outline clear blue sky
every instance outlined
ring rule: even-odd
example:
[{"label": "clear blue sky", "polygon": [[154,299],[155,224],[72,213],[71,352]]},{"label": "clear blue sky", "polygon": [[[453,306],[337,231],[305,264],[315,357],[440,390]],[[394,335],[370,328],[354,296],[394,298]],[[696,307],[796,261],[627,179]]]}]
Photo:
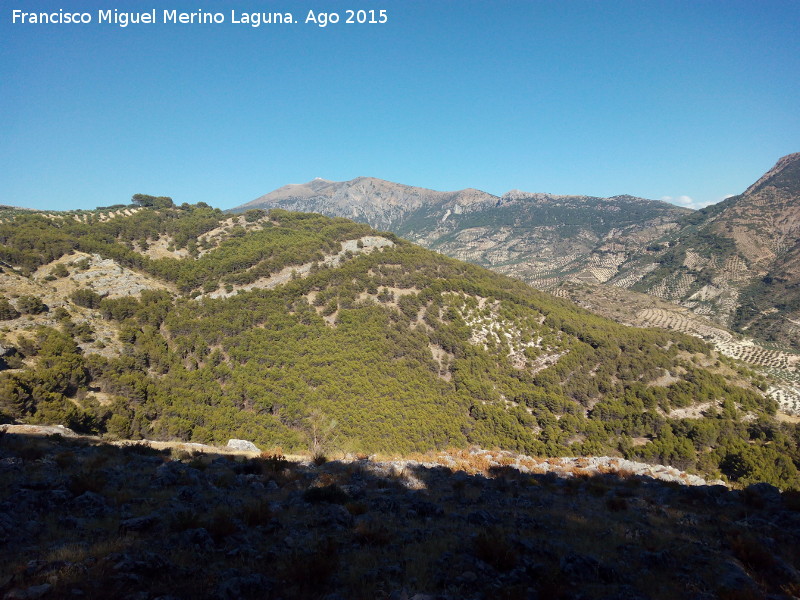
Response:
[{"label": "clear blue sky", "polygon": [[[742,191],[782,156],[800,150],[800,1],[588,1],[317,0],[151,1],[0,0],[0,204],[62,210],[128,202],[134,192],[172,196],[177,203],[202,201],[223,208],[242,204],[278,187],[319,177],[341,181],[365,175],[441,190],[475,187],[498,195],[513,188],[534,192],[602,195],[628,194],[705,205]],[[96,14],[98,9],[221,11],[229,22],[231,9],[248,12],[269,10],[290,11],[302,22],[308,10],[343,12],[346,8],[387,9],[386,25],[225,25],[12,25],[12,10],[80,10]]]}]

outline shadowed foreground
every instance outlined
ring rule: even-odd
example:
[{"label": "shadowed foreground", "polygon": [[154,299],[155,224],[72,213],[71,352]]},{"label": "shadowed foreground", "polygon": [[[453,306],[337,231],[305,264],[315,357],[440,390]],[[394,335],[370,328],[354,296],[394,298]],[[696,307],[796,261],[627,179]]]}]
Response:
[{"label": "shadowed foreground", "polygon": [[525,474],[515,468],[489,465],[478,454],[463,453],[457,462],[461,470],[406,461],[294,463],[273,454],[252,458],[153,449],[142,445],[119,447],[85,439],[5,433],[0,441],[0,593],[6,598],[204,598],[451,599],[540,598],[634,599],[789,598],[800,594],[800,496],[760,484],[739,492],[720,486],[690,486],[661,482],[624,472],[592,475],[577,470],[568,476]]}]

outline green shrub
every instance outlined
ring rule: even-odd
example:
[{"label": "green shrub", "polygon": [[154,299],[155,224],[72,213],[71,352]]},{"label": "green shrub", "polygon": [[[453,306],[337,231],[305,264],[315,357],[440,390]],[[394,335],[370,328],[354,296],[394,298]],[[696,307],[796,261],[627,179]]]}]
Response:
[{"label": "green shrub", "polygon": [[28,295],[22,295],[17,300],[17,309],[24,314],[29,314],[34,315],[43,313],[48,311],[48,308],[39,297]]}]

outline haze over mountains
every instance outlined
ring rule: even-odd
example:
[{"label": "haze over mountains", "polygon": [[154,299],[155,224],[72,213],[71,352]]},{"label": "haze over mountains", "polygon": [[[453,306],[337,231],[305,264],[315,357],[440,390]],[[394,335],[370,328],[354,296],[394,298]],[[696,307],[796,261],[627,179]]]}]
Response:
[{"label": "haze over mountains", "polygon": [[390,230],[429,248],[517,277],[540,289],[553,290],[563,282],[602,284],[639,291],[675,302],[728,327],[783,346],[800,347],[799,225],[800,221],[800,153],[783,157],[772,169],[740,195],[697,212],[656,201],[624,196],[605,198],[528,193],[515,190],[499,197],[472,189],[450,192],[439,192],[363,177],[342,183],[316,179],[306,184],[284,186],[232,211],[274,207],[315,212],[363,221],[377,228]]}]

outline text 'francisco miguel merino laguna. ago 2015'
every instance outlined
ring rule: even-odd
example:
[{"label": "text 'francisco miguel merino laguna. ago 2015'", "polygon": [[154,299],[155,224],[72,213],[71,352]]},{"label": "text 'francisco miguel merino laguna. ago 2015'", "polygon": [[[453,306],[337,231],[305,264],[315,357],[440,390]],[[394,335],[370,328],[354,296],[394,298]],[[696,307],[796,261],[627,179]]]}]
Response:
[{"label": "text 'francisco miguel merino laguna. ago 2015'", "polygon": [[340,22],[351,24],[385,24],[388,20],[387,10],[345,10],[343,14],[308,11],[304,19],[299,20],[290,12],[246,12],[231,10],[228,19],[225,13],[204,11],[200,9],[190,12],[180,12],[174,9],[152,10],[140,12],[124,12],[117,9],[101,10],[94,12],[70,12],[62,9],[50,12],[30,12],[14,9],[12,15],[12,24],[112,24],[121,27],[142,24],[222,24],[226,23],[247,25],[254,27],[271,24],[281,24],[310,23],[322,27]]}]

